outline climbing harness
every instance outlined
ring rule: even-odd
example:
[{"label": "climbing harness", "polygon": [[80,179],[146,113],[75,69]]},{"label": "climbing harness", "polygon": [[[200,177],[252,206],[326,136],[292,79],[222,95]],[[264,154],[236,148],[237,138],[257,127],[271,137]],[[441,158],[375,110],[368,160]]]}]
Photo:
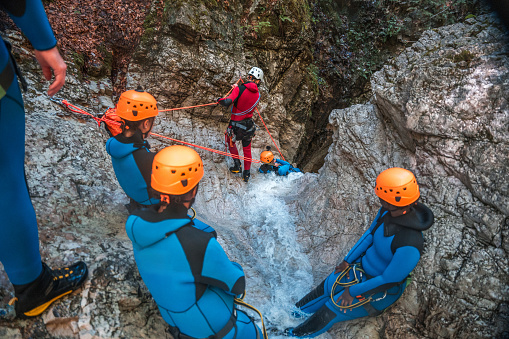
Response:
[{"label": "climbing harness", "polygon": [[[352,309],[363,306],[370,316],[377,316],[385,312],[389,307],[382,310],[379,310],[373,307],[371,303],[383,300],[387,297],[389,289],[395,286],[399,286],[401,289],[401,285],[405,284],[405,287],[411,283],[412,279],[412,272],[402,281],[391,286],[384,290],[383,296],[377,298],[373,298],[374,295],[382,291],[374,293],[366,298],[361,295],[355,297],[360,301],[358,303],[346,306],[342,306],[337,304],[334,297],[336,286],[339,286],[344,288],[349,287],[361,282],[363,275],[369,277],[360,266],[360,264],[355,264],[353,265],[349,265],[337,278],[331,290],[331,299],[334,305],[340,309],[346,310],[347,309]],[[354,280],[344,283],[339,282],[351,271],[354,273]]]},{"label": "climbing harness", "polygon": [[[365,298],[362,296],[357,296],[358,302],[354,304],[346,306],[342,306],[337,304],[334,297],[336,286],[339,286],[344,288],[349,287],[361,282],[363,274],[366,272],[356,264],[352,265],[349,265],[337,278],[332,287],[331,292],[331,300],[335,306],[341,309],[352,309],[366,304],[373,301],[372,297]],[[340,282],[351,270],[354,275],[354,280],[344,283]],[[376,301],[381,300],[385,298],[386,294],[381,298]]]},{"label": "climbing harness", "polygon": [[264,339],[268,339],[263,317],[260,311],[253,306],[245,302],[244,299],[246,294],[245,290],[244,292],[240,298],[235,297],[234,300],[235,303],[239,305],[243,306],[256,312],[260,317],[262,325],[262,332]]}]

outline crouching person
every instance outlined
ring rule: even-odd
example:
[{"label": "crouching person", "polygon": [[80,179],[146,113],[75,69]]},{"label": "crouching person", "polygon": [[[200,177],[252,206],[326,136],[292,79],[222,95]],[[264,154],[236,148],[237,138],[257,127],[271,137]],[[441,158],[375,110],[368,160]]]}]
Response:
[{"label": "crouching person", "polygon": [[187,214],[195,199],[200,181],[204,174],[203,163],[197,152],[186,146],[175,145],[165,148],[155,155],[152,167],[151,184],[155,197],[161,200],[160,206],[154,206],[138,210],[131,214],[126,223],[126,231],[133,244],[134,255],[140,274],[157,304],[163,318],[170,326],[172,334],[176,339],[199,338],[253,339],[261,337],[261,331],[245,313],[235,308],[234,297],[243,294],[245,289],[245,278],[242,266],[229,260],[225,252],[212,233],[207,233],[193,226],[193,221]]},{"label": "crouching person", "polygon": [[301,313],[295,311],[294,315],[312,314],[307,320],[295,328],[287,329],[286,334],[292,337],[311,338],[327,331],[336,323],[368,316],[375,316],[380,314],[399,299],[410,280],[410,274],[419,261],[424,248],[422,231],[427,230],[433,224],[434,218],[432,211],[422,203],[417,202],[420,195],[419,188],[412,172],[401,168],[391,168],[384,171],[377,177],[375,191],[380,200],[381,207],[370,227],[353,247],[344,259],[327,278],[312,291],[295,304]]},{"label": "crouching person", "polygon": [[293,166],[288,162],[279,159],[275,159],[274,155],[271,151],[271,147],[267,146],[265,151],[262,152],[260,156],[260,160],[262,164],[259,169],[259,172],[265,174],[272,172],[279,176],[286,176],[290,173],[301,172],[301,170]]}]

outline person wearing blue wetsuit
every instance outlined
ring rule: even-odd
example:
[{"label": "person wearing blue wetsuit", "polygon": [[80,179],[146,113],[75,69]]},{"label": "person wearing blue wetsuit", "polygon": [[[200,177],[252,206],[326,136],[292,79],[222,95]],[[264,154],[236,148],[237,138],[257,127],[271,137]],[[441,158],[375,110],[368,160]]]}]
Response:
[{"label": "person wearing blue wetsuit", "polygon": [[295,315],[312,314],[306,321],[294,328],[287,329],[286,334],[291,337],[312,338],[329,330],[334,323],[380,314],[399,299],[409,281],[409,276],[419,261],[423,250],[423,239],[422,232],[433,225],[434,217],[430,209],[417,201],[420,195],[418,186],[412,172],[401,168],[391,168],[384,171],[377,177],[375,191],[380,200],[382,206],[370,227],[331,274],[311,292],[295,304],[300,311]]},{"label": "person wearing blue wetsuit", "polygon": [[167,147],[156,154],[152,166],[151,185],[155,195],[161,202],[160,206],[153,206],[137,210],[130,215],[126,223],[127,234],[132,242],[135,259],[141,276],[158,306],[163,318],[170,326],[170,331],[175,339],[209,338],[242,339],[261,338],[261,331],[246,314],[235,306],[234,297],[243,294],[245,290],[245,277],[242,267],[229,259],[214,235],[196,228],[192,219],[186,213],[193,203],[198,189],[198,185],[204,174],[203,163],[197,152],[186,146],[176,145]]},{"label": "person wearing blue wetsuit", "polygon": [[130,213],[137,208],[158,204],[160,200],[151,198],[149,194],[151,166],[155,153],[150,151],[150,146],[146,138],[151,130],[155,119],[158,114],[157,102],[153,96],[139,88],[136,90],[130,90],[122,93],[115,108],[115,113],[120,119],[121,124],[120,133],[114,135],[106,142],[106,149],[111,158],[114,171],[120,185],[131,201],[126,207]]},{"label": "person wearing blue wetsuit", "polygon": [[[9,50],[9,44],[4,41],[0,46],[0,132],[1,138],[0,147],[0,260],[14,288],[15,298],[10,302],[15,304],[16,316],[23,318],[32,317],[40,314],[55,300],[79,288],[87,276],[87,267],[82,261],[65,268],[53,270],[41,261],[36,216],[28,191],[24,173],[25,141],[25,128],[24,105],[18,83],[19,77],[25,90],[26,85]],[[35,49],[35,56],[41,66],[46,79],[51,80],[54,74],[54,80],[49,87],[48,95],[53,96],[65,83],[66,65],[56,47],[56,41],[40,0],[18,0],[14,1],[0,0],[0,7],[5,10],[30,41]]]},{"label": "person wearing blue wetsuit", "polygon": [[270,146],[267,146],[265,151],[262,152],[260,156],[260,160],[263,164],[260,166],[259,171],[261,173],[266,174],[270,172],[273,172],[280,176],[286,176],[290,173],[294,173],[301,172],[301,170],[292,166],[291,164],[283,160],[275,159]]}]

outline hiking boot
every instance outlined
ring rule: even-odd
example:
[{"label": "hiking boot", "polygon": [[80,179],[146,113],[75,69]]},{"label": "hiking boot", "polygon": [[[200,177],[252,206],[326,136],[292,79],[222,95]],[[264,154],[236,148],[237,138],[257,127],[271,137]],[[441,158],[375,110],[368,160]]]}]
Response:
[{"label": "hiking boot", "polygon": [[234,166],[229,168],[230,172],[235,173],[240,173],[242,170],[241,163],[239,159],[234,159]]},{"label": "hiking boot", "polygon": [[243,173],[243,180],[246,182],[248,182],[250,178],[250,170],[244,170]]},{"label": "hiking boot", "polygon": [[87,266],[84,262],[80,261],[70,266],[59,269],[51,270],[44,262],[42,272],[36,280],[28,284],[20,285],[14,285],[15,297],[9,303],[10,305],[15,304],[15,309],[17,317],[24,319],[37,316],[43,312],[56,300],[75,291],[82,285],[88,274]]}]

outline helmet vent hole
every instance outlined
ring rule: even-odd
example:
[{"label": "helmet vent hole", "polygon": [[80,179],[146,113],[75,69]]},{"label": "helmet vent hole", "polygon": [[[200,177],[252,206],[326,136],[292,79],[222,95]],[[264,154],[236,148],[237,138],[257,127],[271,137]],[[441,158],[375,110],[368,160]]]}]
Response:
[{"label": "helmet vent hole", "polygon": [[127,103],[127,104],[131,104],[128,100]]},{"label": "helmet vent hole", "polygon": [[189,169],[190,173],[192,171],[192,167],[190,167]]},{"label": "helmet vent hole", "polygon": [[141,104],[140,102],[140,106],[143,106],[142,102]]},{"label": "helmet vent hole", "polygon": [[384,190],[385,193],[387,193],[387,190]]},{"label": "helmet vent hole", "polygon": [[157,167],[156,165],[156,169],[159,169],[158,165]]},{"label": "helmet vent hole", "polygon": [[198,168],[195,168],[195,172],[199,171],[198,170]]},{"label": "helmet vent hole", "polygon": [[183,172],[182,171],[181,176],[185,176],[185,172]]},{"label": "helmet vent hole", "polygon": [[405,188],[404,186],[403,190],[407,190],[406,186]]},{"label": "helmet vent hole", "polygon": [[201,167],[201,164],[198,164],[198,167]]},{"label": "helmet vent hole", "polygon": [[391,190],[390,188],[390,192],[393,192],[392,188]]},{"label": "helmet vent hole", "polygon": [[176,170],[171,170],[171,173],[174,174],[176,173]]},{"label": "helmet vent hole", "polygon": [[399,190],[397,193],[396,191],[396,194],[400,194]]}]

